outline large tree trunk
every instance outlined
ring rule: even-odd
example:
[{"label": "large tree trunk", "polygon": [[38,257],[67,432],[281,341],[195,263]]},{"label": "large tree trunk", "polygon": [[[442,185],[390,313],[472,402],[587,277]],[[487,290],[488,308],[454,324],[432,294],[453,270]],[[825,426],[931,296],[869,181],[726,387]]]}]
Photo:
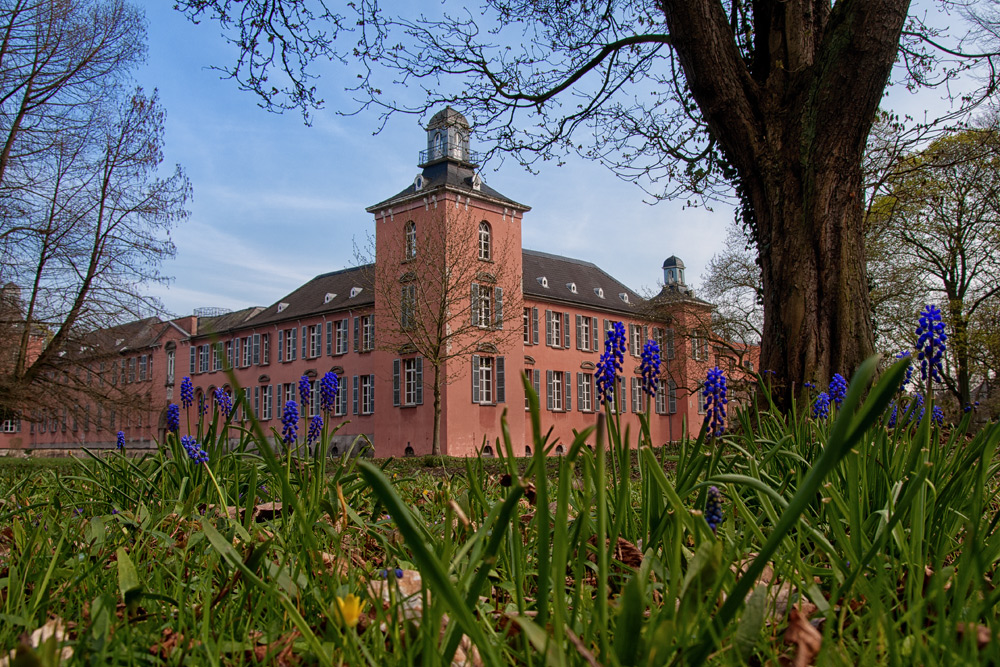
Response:
[{"label": "large tree trunk", "polygon": [[737,172],[737,182],[755,234],[763,277],[765,316],[761,358],[762,369],[773,371],[786,390],[780,397],[785,404],[804,380],[828,381],[833,373],[849,374],[874,350],[864,253],[861,164],[866,141],[895,58],[910,0],[841,0],[831,8],[829,0],[758,0],[753,3],[755,39],[750,67],[744,61],[719,0],[660,0],[687,84],[717,142]]}]

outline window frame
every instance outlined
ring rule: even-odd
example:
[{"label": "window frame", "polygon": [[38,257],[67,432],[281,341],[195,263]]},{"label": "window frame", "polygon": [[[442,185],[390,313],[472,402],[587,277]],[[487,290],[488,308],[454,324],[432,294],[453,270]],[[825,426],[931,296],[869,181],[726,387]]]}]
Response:
[{"label": "window frame", "polygon": [[404,261],[409,261],[416,258],[417,250],[416,225],[414,221],[410,220],[405,223],[404,228]]},{"label": "window frame", "polygon": [[478,233],[478,259],[481,261],[492,261],[492,230],[490,225],[486,220],[479,222]]}]

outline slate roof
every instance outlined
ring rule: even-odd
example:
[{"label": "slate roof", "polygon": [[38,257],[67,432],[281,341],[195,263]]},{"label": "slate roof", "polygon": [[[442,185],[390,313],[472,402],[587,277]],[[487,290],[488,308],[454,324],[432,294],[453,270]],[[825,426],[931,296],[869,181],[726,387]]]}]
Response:
[{"label": "slate roof", "polygon": [[79,342],[81,346],[87,348],[83,355],[87,356],[97,353],[110,354],[119,352],[124,349],[135,350],[146,348],[156,344],[165,323],[157,317],[153,316],[144,319],[105,328],[81,336]]},{"label": "slate roof", "polygon": [[503,195],[483,182],[477,191],[472,185],[474,170],[451,161],[443,161],[429,165],[423,169],[424,184],[420,190],[413,184],[395,195],[366,209],[370,213],[376,213],[379,209],[417,197],[424,197],[439,189],[447,189],[462,192],[472,196],[505,204],[522,211],[527,211],[531,208],[519,203]]},{"label": "slate roof", "polygon": [[[347,309],[370,307],[374,305],[373,272],[374,264],[367,264],[362,266],[350,268],[319,275],[259,313],[244,324],[251,326],[257,326],[286,321]],[[363,290],[351,299],[351,289],[359,286]],[[279,314],[278,309],[282,302],[288,304]],[[326,301],[326,294],[336,294],[330,301]]]},{"label": "slate roof", "polygon": [[[549,301],[558,301],[571,304],[635,315],[644,300],[635,292],[591,262],[525,249],[522,254],[523,295]],[[537,279],[547,277],[548,288],[543,287]],[[577,290],[575,294],[567,287],[567,283],[575,283]],[[625,303],[620,297],[621,292],[628,295],[629,303]],[[595,288],[603,288],[603,299],[595,292]]]},{"label": "slate roof", "polygon": [[242,325],[250,319],[264,311],[263,307],[255,306],[232,312],[210,317],[199,317],[197,328],[198,335],[205,335],[213,333],[220,334],[238,327]]}]

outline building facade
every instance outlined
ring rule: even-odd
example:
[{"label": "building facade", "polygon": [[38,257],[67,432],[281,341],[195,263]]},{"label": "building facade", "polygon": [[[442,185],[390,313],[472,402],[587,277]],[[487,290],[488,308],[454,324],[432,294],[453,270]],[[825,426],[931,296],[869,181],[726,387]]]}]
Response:
[{"label": "building facade", "polygon": [[[299,381],[305,376],[313,386],[309,403],[299,407],[302,421],[319,412],[319,381],[327,371],[337,372],[341,388],[328,427],[338,426],[333,451],[344,452],[363,436],[380,456],[422,455],[436,448],[444,455],[463,456],[494,453],[505,417],[518,455],[529,454],[533,443],[524,378],[539,396],[543,424],[557,453],[573,441],[573,434],[594,424],[601,407],[595,384],[595,369],[610,325],[622,321],[628,336],[623,379],[614,402],[625,426],[638,433],[639,413],[649,410],[651,438],[657,444],[678,440],[685,428],[697,432],[703,419],[699,388],[709,367],[719,365],[738,375],[753,367],[756,351],[723,343],[711,337],[711,305],[695,297],[685,284],[683,262],[673,256],[663,263],[664,288],[654,299],[644,299],[592,263],[521,248],[521,225],[529,208],[487,186],[476,170],[478,157],[469,149],[469,124],[450,107],[431,118],[417,178],[401,192],[367,209],[375,224],[375,256],[370,264],[319,275],[268,307],[229,313],[204,313],[163,323],[155,318],[100,332],[103,354],[91,364],[97,382],[114,381],[122,396],[132,399],[124,413],[80,402],[51,414],[29,414],[4,422],[0,448],[32,449],[112,446],[119,429],[130,443],[149,445],[164,436],[167,403],[179,403],[178,385],[188,375],[196,388],[196,402],[210,403],[217,387],[244,399],[234,419],[245,420],[252,411],[265,429],[279,431],[285,403],[299,398]],[[639,356],[647,339],[660,343],[662,366],[660,390],[648,403],[640,387]]]}]

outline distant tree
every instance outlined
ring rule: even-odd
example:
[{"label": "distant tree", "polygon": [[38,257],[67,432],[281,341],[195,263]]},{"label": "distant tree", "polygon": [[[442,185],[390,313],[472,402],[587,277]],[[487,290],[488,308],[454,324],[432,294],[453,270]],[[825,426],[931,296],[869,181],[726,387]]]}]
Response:
[{"label": "distant tree", "polygon": [[179,0],[177,7],[193,19],[215,17],[238,48],[238,60],[227,71],[271,108],[308,110],[317,103],[308,68],[318,58],[361,63],[353,93],[362,105],[390,112],[423,113],[446,102],[460,107],[483,137],[527,164],[573,152],[601,162],[660,197],[689,192],[704,198],[736,191],[760,261],[765,311],[762,362],[782,380],[796,380],[854,367],[874,350],[864,252],[862,161],[867,139],[895,63],[906,85],[944,89],[977,64],[986,63],[983,88],[961,98],[958,113],[978,104],[995,89],[996,51],[986,38],[996,23],[981,3],[937,2],[942,13],[957,6],[976,23],[977,35],[962,34],[962,21],[954,14],[938,28],[904,0],[667,0],[652,4],[621,0],[598,4],[485,0],[481,13],[448,3],[430,16],[407,17],[368,0],[344,5],[339,13],[323,0]]},{"label": "distant tree", "polygon": [[19,410],[29,403],[58,405],[75,391],[98,391],[81,380],[82,350],[96,330],[144,315],[160,306],[142,290],[150,281],[163,281],[158,265],[175,250],[166,232],[183,217],[191,186],[180,168],[161,175],[164,113],[155,96],[129,86],[130,70],[140,62],[146,46],[141,12],[120,1],[68,0],[64,2],[1,0],[0,29],[5,36],[0,53],[0,276],[9,301],[1,345],[7,353],[0,371],[0,409]]},{"label": "distant tree", "polygon": [[[890,179],[891,191],[876,202],[869,217],[869,239],[875,239],[884,246],[880,251],[884,274],[896,274],[884,282],[895,285],[903,303],[924,299],[940,302],[946,316],[949,336],[949,366],[945,374],[945,383],[962,406],[970,402],[970,384],[974,371],[975,354],[970,346],[970,328],[978,311],[1000,298],[1000,153],[1000,143],[994,130],[967,130],[937,140],[924,150],[909,156],[902,164],[898,175]],[[910,312],[908,325],[912,326],[916,310]]]},{"label": "distant tree", "polygon": [[762,286],[760,268],[756,262],[756,254],[752,249],[752,242],[740,226],[735,224],[728,227],[724,250],[711,258],[702,277],[700,295],[715,305],[714,328],[721,337],[742,343],[759,345],[763,334]]},{"label": "distant tree", "polygon": [[463,213],[449,214],[447,227],[428,224],[414,225],[413,235],[404,234],[402,244],[386,243],[388,252],[379,256],[373,276],[377,307],[376,334],[376,347],[397,354],[418,354],[429,367],[434,416],[431,454],[439,456],[443,388],[458,378],[469,378],[466,366],[473,355],[491,346],[499,351],[510,341],[522,339],[521,274],[508,268],[521,265],[516,260],[522,249],[492,239],[490,248],[491,262],[479,260],[479,219]]}]

